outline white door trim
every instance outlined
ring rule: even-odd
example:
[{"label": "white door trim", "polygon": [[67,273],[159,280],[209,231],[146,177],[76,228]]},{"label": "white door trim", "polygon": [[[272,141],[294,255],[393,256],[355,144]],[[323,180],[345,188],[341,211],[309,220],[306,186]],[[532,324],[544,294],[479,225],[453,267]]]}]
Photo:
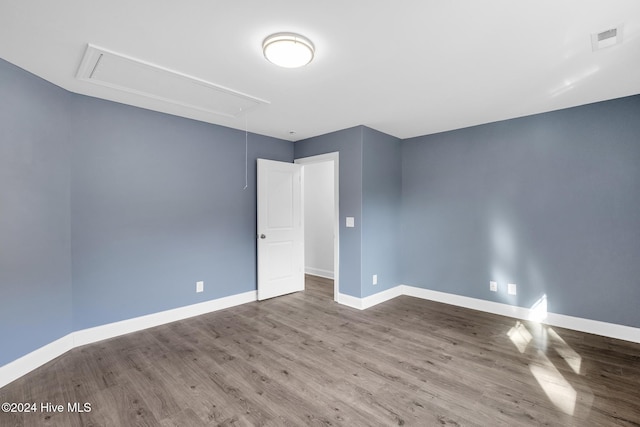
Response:
[{"label": "white door trim", "polygon": [[296,159],[293,162],[301,165],[328,162],[333,162],[334,170],[334,247],[334,301],[338,301],[339,291],[339,273],[340,269],[339,234],[340,227],[339,204],[339,152],[333,152],[329,153]]}]

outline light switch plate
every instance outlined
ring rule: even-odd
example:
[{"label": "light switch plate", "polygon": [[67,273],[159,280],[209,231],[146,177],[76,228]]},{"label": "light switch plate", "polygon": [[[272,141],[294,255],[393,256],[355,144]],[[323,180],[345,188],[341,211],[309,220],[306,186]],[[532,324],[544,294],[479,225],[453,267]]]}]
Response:
[{"label": "light switch plate", "polygon": [[346,227],[355,227],[355,218],[353,217],[346,217]]}]

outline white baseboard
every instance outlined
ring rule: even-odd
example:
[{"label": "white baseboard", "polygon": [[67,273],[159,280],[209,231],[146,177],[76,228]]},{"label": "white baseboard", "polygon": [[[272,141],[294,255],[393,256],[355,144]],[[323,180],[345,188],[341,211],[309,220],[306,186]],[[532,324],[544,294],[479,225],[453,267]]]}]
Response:
[{"label": "white baseboard", "polygon": [[13,361],[0,367],[0,388],[10,383],[46,363],[65,353],[73,348],[73,334],[68,334]]},{"label": "white baseboard", "polygon": [[[420,288],[405,285],[401,285],[402,289],[402,294],[477,310],[524,320],[531,320],[536,318],[539,314],[530,309],[511,305],[451,294]],[[633,327],[594,320],[547,312],[546,318],[540,322],[549,325],[633,342],[640,343],[640,328]]]},{"label": "white baseboard", "polygon": [[638,343],[640,343],[640,328],[636,328],[628,326],[593,320],[553,313],[548,313],[546,319],[542,322],[549,325],[608,337]]},{"label": "white baseboard", "polygon": [[528,319],[530,314],[530,310],[525,308],[479,299],[452,294],[421,288],[405,285],[399,285],[402,289],[402,295],[410,296],[457,306],[520,319]]},{"label": "white baseboard", "polygon": [[[339,293],[337,302],[355,308],[363,310],[401,295],[405,295],[481,311],[513,318],[525,320],[535,319],[539,314],[530,309],[501,303],[430,290],[406,285],[399,285],[394,288],[363,298],[355,297]],[[640,328],[633,327],[548,312],[542,323],[550,325],[632,342],[640,343]]]},{"label": "white baseboard", "polygon": [[236,306],[258,300],[256,291],[247,292],[178,308],[77,331],[71,333],[7,364],[0,368],[0,388],[74,348],[84,345],[176,321]]},{"label": "white baseboard", "polygon": [[[244,293],[183,307],[78,331],[69,334],[5,365],[0,368],[0,388],[74,348],[83,345],[164,324],[255,301],[257,297],[255,290]],[[359,310],[363,310],[402,295],[410,296],[510,317],[527,320],[534,314],[530,309],[489,301],[446,293],[405,285],[398,286],[364,298],[359,298],[344,294],[338,294],[337,302]],[[616,324],[552,313],[548,313],[543,323],[550,325],[633,342],[640,343],[640,328]]]},{"label": "white baseboard", "polygon": [[364,298],[359,298],[344,294],[338,294],[337,302],[344,305],[361,310],[364,310],[371,307],[394,298],[401,295],[402,289],[401,285],[394,287]]},{"label": "white baseboard", "polygon": [[343,305],[349,306],[349,307],[361,310],[363,309],[362,304],[362,299],[360,298],[351,296],[346,294],[338,293],[336,300],[339,303]]},{"label": "white baseboard", "polygon": [[74,347],[80,346],[153,327],[172,322],[243,304],[257,300],[256,290],[243,293],[221,298],[187,306],[151,314],[95,327],[77,331],[73,333]]},{"label": "white baseboard", "polygon": [[311,267],[305,267],[305,273],[311,275],[317,276],[329,279],[334,279],[334,272],[329,270],[320,269]]}]

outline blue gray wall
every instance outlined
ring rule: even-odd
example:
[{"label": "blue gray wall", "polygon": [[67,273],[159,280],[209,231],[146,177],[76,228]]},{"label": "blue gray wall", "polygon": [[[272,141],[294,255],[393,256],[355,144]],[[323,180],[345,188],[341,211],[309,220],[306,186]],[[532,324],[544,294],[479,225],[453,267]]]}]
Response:
[{"label": "blue gray wall", "polygon": [[[341,293],[357,297],[361,297],[361,249],[362,215],[362,127],[359,126],[296,142],[294,146],[294,155],[296,159],[334,152],[339,152],[339,176],[340,256],[339,277]],[[355,217],[355,228],[346,228],[344,219],[348,216]]]},{"label": "blue gray wall", "polygon": [[[256,289],[256,157],[292,162],[293,147],[291,142],[250,134],[249,139],[249,186],[245,191],[245,133],[239,131],[82,96],[74,96],[72,104],[72,232],[74,329],[81,329],[249,291]],[[195,294],[195,283],[201,279],[205,282],[204,293]]]},{"label": "blue gray wall", "polygon": [[[249,135],[249,188],[244,190],[244,133],[232,130],[69,93],[0,60],[0,330],[5,344],[0,349],[0,366],[73,331],[255,289],[255,159],[259,157],[285,161],[336,151],[340,152],[340,292],[362,298],[400,283],[527,307],[546,294],[551,312],[639,327],[640,273],[640,190],[640,95],[622,99],[402,141],[361,126],[297,142]],[[518,283],[518,296],[506,296],[506,283]],[[498,280],[501,292],[489,293],[488,280]],[[196,280],[205,280],[205,293],[194,293]],[[356,228],[345,228],[344,217],[355,216]],[[371,274],[379,274],[378,287],[371,285]]]},{"label": "blue gray wall", "polygon": [[[362,197],[362,275],[361,296],[365,297],[399,285],[399,226],[402,184],[401,161],[401,141],[396,138],[363,126]],[[378,285],[372,285],[372,277],[376,273],[378,277]]]},{"label": "blue gray wall", "polygon": [[70,194],[69,189],[70,176],[67,108],[71,97],[68,93],[0,59],[0,338],[0,366],[70,333],[72,329],[71,306]]},{"label": "blue gray wall", "polygon": [[[365,297],[400,284],[397,258],[401,193],[401,147],[398,139],[363,126],[359,126],[296,142],[294,146],[295,159],[333,152],[339,152],[340,253],[340,293],[358,297]],[[355,217],[355,227],[348,229],[345,225],[347,216]],[[378,285],[372,285],[372,274],[378,274]]]},{"label": "blue gray wall", "polygon": [[[245,136],[243,132],[68,93],[0,59],[0,292],[0,329],[5,345],[0,346],[0,367],[73,331],[256,289],[256,157],[293,162],[292,142],[249,134],[248,187],[245,191]],[[195,294],[195,281],[205,281],[205,292]]]},{"label": "blue gray wall", "polygon": [[[579,317],[640,327],[640,261],[640,95],[570,109],[406,140],[402,144],[403,174],[402,280],[406,284],[466,296],[530,307],[543,295],[547,295],[549,311]],[[518,284],[518,295],[512,298],[506,295],[507,282]],[[489,280],[498,280],[500,288],[498,293],[489,292]]]}]

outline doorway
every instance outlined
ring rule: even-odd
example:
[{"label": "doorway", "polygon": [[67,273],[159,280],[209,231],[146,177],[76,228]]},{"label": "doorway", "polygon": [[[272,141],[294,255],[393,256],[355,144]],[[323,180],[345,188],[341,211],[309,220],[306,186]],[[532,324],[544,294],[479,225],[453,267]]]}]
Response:
[{"label": "doorway", "polygon": [[303,165],[303,198],[305,230],[305,273],[314,276],[333,281],[333,300],[337,302],[339,293],[339,152],[296,159],[295,163]]}]

